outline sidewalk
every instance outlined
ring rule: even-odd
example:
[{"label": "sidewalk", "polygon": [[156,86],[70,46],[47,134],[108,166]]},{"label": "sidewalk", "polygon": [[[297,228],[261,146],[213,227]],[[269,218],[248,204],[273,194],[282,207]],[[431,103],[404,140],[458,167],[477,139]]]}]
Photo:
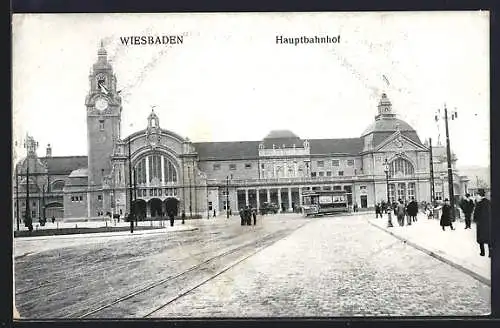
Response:
[{"label": "sidewalk", "polygon": [[374,215],[367,219],[369,223],[387,232],[411,246],[424,252],[431,256],[444,262],[488,285],[491,286],[491,262],[487,255],[482,258],[479,254],[479,247],[476,241],[476,228],[474,222],[471,229],[464,229],[464,222],[458,221],[454,223],[455,230],[451,230],[447,226],[445,231],[442,230],[438,219],[428,219],[424,214],[419,213],[417,222],[412,223],[412,225],[400,227],[397,223],[397,219],[393,215],[392,222],[395,227],[387,228],[387,217],[386,213],[382,218],[375,219]]},{"label": "sidewalk", "polygon": [[[86,221],[82,220],[78,221],[56,221],[55,223],[47,222],[44,226],[40,226],[38,222],[33,224],[34,231],[41,230],[61,229],[70,228],[90,228],[113,227],[129,227],[131,223],[124,221],[122,218],[119,222],[111,220],[106,220],[92,220]],[[165,227],[169,226],[169,220],[157,221],[139,221],[138,226],[157,227]],[[29,229],[24,226],[24,224],[20,224],[20,231],[26,231]],[[179,225],[181,224],[181,220],[175,220],[175,226]],[[191,222],[196,220],[186,220],[187,223]]]},{"label": "sidewalk", "polygon": [[186,224],[184,225],[175,223],[177,224],[173,227],[168,226],[163,228],[144,230],[134,230],[133,234],[129,231],[90,233],[46,236],[40,236],[17,238],[14,239],[13,248],[13,254],[14,258],[33,254],[49,250],[80,245],[80,244],[108,242],[114,240],[118,240],[126,238],[136,238],[152,236],[177,232],[190,231],[199,230],[195,226]]}]

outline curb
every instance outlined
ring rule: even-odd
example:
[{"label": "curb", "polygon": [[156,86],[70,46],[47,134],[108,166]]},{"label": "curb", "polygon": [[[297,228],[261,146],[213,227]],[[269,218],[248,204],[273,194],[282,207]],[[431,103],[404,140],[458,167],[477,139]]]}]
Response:
[{"label": "curb", "polygon": [[432,257],[445,263],[474,278],[482,283],[487,285],[491,288],[491,280],[476,272],[443,256],[438,254],[434,251],[432,251],[417,244],[386,229],[378,225],[368,221],[368,223],[404,242],[408,245]]},{"label": "curb", "polygon": [[[130,233],[130,231],[110,232],[89,233],[79,234],[71,234],[53,235],[45,236],[23,237],[16,237],[17,240],[28,241],[38,240],[57,239],[65,239],[84,238],[101,238],[105,237],[126,236],[151,235],[166,233],[172,233],[194,231],[200,229],[197,227],[192,227],[192,228],[180,230],[169,231],[164,228],[145,230],[134,230],[134,233]],[[142,231],[154,231],[152,232],[140,232]]]}]

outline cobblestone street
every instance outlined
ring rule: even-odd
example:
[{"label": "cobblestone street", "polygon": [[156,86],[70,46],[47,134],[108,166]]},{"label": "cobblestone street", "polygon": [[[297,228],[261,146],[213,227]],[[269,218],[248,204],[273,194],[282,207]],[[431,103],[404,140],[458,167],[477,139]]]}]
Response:
[{"label": "cobblestone street", "polygon": [[367,224],[364,217],[331,217],[318,219],[249,259],[157,313],[157,317],[201,316],[280,316],[284,317],[301,316],[414,315],[418,316],[435,315],[482,315],[490,312],[490,288],[456,269],[406,245],[393,237]]},{"label": "cobblestone street", "polygon": [[[306,219],[293,215],[259,217],[258,226],[240,227],[239,218],[203,220],[191,223],[198,230],[109,239],[101,238],[99,242],[84,241],[16,258],[16,306],[23,318],[75,318],[84,316],[101,307],[100,312],[89,317],[178,317],[338,316],[377,315],[481,315],[490,313],[490,287],[452,267],[413,248],[368,223],[366,215]],[[149,287],[152,283],[169,278],[168,282]],[[198,266],[196,271],[186,275],[193,266]],[[228,254],[211,261],[217,254]],[[137,291],[137,296],[126,296]]]}]

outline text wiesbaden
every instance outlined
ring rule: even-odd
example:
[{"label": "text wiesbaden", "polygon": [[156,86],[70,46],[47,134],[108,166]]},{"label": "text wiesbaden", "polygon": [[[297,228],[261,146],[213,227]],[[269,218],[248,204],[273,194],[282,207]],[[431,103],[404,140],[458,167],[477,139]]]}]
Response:
[{"label": "text wiesbaden", "polygon": [[280,35],[281,36],[276,36],[276,44],[288,44],[297,46],[299,44],[312,44],[335,43],[340,43],[340,35],[333,37],[328,36],[322,37],[315,36],[311,37],[304,36],[298,37],[287,37]]},{"label": "text wiesbaden", "polygon": [[154,36],[148,35],[150,36],[134,36],[120,37],[120,40],[123,45],[158,45],[179,44],[183,44],[184,39],[182,35],[170,35]]}]

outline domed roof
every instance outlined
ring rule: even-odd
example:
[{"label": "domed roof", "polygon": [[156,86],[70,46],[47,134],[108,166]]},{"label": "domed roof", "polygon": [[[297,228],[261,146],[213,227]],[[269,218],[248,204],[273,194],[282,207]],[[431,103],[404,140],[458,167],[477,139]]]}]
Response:
[{"label": "domed roof", "polygon": [[278,139],[295,138],[299,138],[299,137],[289,130],[273,130],[263,139]]},{"label": "domed roof", "polygon": [[362,134],[362,137],[375,132],[394,132],[398,130],[398,129],[403,132],[416,132],[409,124],[402,120],[394,117],[385,117],[376,120],[369,126],[365,130]]}]

